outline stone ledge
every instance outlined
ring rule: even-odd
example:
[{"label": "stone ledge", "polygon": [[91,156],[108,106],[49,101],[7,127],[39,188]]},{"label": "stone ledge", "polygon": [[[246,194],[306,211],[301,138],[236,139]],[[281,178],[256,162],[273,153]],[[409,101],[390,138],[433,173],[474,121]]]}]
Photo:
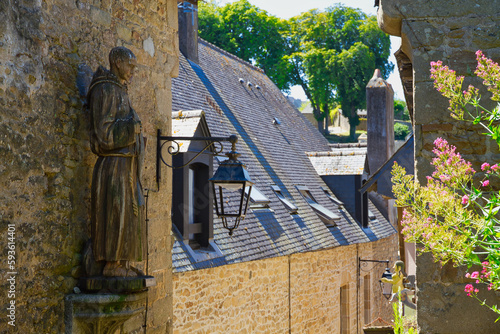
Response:
[{"label": "stone ledge", "polygon": [[82,291],[93,293],[131,293],[144,291],[151,287],[156,285],[155,277],[149,276],[142,276],[140,277],[100,277],[80,278],[79,282],[79,286]]},{"label": "stone ledge", "polygon": [[115,332],[126,321],[144,312],[146,305],[147,292],[140,292],[129,294],[73,294],[65,296],[65,333],[80,334],[110,334]]}]

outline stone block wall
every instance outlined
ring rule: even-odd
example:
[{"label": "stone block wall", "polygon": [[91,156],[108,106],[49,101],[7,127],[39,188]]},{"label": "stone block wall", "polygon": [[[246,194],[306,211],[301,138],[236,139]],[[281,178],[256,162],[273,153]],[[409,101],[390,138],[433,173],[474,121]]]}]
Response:
[{"label": "stone block wall", "polygon": [[[169,250],[171,246],[169,205],[171,196],[170,185],[163,181],[160,191],[156,193],[155,167],[156,129],[169,133],[171,106],[170,78],[176,75],[178,66],[177,11],[175,0],[142,1],[134,0],[48,0],[44,1],[22,0],[0,1],[0,153],[0,221],[1,269],[0,294],[0,332],[12,330],[22,333],[64,333],[63,295],[71,293],[81,273],[82,248],[89,235],[90,183],[95,156],[90,152],[87,116],[82,108],[83,100],[76,80],[86,72],[88,77],[100,65],[108,66],[108,53],[112,47],[122,45],[131,49],[137,57],[139,65],[129,89],[132,105],[141,117],[147,140],[147,153],[143,186],[151,189],[148,200],[149,236],[149,257],[145,269],[157,278],[157,286],[148,293],[147,333],[166,333],[171,317],[171,258]],[[7,324],[6,309],[12,299],[7,297],[9,271],[15,273],[15,329]],[[6,268],[8,224],[15,226],[15,265],[10,269]],[[168,179],[165,167],[163,180]]]},{"label": "stone block wall", "polygon": [[[413,99],[413,123],[415,143],[415,165],[416,177],[420,182],[425,183],[426,176],[432,173],[431,165],[433,142],[437,137],[443,137],[456,147],[465,159],[471,161],[475,170],[480,170],[480,166],[485,160],[494,163],[500,159],[500,152],[495,142],[482,135],[483,129],[470,123],[456,121],[449,115],[447,99],[434,89],[430,74],[430,62],[440,60],[461,75],[465,76],[464,88],[471,84],[481,89],[482,103],[489,107],[493,106],[488,93],[474,73],[477,64],[475,54],[476,50],[481,50],[489,57],[496,61],[500,61],[500,21],[498,2],[482,0],[473,1],[441,0],[430,2],[422,0],[381,0],[378,14],[379,26],[388,33],[401,37],[401,51],[411,60],[412,74],[412,89],[410,93]],[[418,321],[424,333],[491,333],[500,331],[499,325],[494,326],[495,314],[467,297],[463,291],[465,283],[463,279],[465,269],[456,269],[449,265],[442,267],[434,263],[429,255],[417,257],[418,305]],[[495,295],[490,293],[489,298],[496,305]]]},{"label": "stone block wall", "polygon": [[[174,333],[217,333],[221,332],[240,333],[340,333],[340,288],[347,285],[349,298],[349,333],[360,332],[364,324],[363,309],[363,285],[361,285],[357,296],[357,258],[395,260],[397,255],[397,234],[377,242],[340,247],[314,252],[299,253],[293,255],[229,265],[207,269],[173,274],[173,283]],[[389,322],[392,317],[392,310],[388,302],[382,296],[378,280],[385,268],[381,265],[371,266],[361,273],[361,279],[368,273],[371,278],[371,316],[372,320],[380,316]],[[356,307],[359,297],[359,313]]]}]

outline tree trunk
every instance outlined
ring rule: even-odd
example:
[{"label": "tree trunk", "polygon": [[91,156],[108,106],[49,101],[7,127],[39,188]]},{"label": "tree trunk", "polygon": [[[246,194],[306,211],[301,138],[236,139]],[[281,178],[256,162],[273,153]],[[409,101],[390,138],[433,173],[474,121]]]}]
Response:
[{"label": "tree trunk", "polygon": [[355,138],[356,132],[356,128],[359,123],[359,118],[357,114],[356,109],[353,107],[351,107],[350,110],[350,114],[348,115],[348,119],[350,127],[349,135],[351,140],[354,141],[356,141],[356,136]]},{"label": "tree trunk", "polygon": [[329,111],[328,104],[325,104],[323,109],[323,113],[326,115],[325,118],[325,123],[324,134],[327,135],[329,134]]},{"label": "tree trunk", "polygon": [[349,125],[350,127],[349,132],[349,136],[352,141],[355,141],[356,139],[355,134],[356,136],[356,125],[353,125],[352,121],[351,123],[351,119],[349,119]]},{"label": "tree trunk", "polygon": [[321,121],[317,121],[318,125],[318,131],[323,134],[324,132],[324,122],[322,119]]},{"label": "tree trunk", "polygon": [[[318,123],[318,131],[323,134],[324,132],[324,122],[321,118],[321,110],[315,106],[313,104],[313,114]],[[320,119],[322,120],[319,120]]]}]

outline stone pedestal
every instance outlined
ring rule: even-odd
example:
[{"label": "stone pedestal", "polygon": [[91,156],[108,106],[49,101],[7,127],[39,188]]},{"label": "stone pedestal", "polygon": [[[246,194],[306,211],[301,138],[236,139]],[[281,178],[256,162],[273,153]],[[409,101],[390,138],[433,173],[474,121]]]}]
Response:
[{"label": "stone pedestal", "polygon": [[[128,320],[146,311],[146,306],[147,291],[143,291],[129,294],[75,294],[67,295],[65,299],[65,334],[115,334],[124,324]],[[142,327],[142,323],[139,319],[133,330],[139,332]]]},{"label": "stone pedestal", "polygon": [[156,282],[154,276],[142,276],[138,277],[88,277],[80,278],[78,285],[82,291],[92,293],[133,293],[147,290],[148,287],[156,286]]}]

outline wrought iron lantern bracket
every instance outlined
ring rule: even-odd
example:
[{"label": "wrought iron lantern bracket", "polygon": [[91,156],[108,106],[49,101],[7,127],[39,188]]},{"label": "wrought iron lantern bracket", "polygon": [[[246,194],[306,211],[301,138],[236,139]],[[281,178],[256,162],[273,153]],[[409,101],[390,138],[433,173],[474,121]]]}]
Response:
[{"label": "wrought iron lantern bracket", "polygon": [[[213,155],[216,156],[220,154],[223,150],[223,146],[222,142],[230,142],[234,146],[238,139],[237,135],[232,135],[228,137],[187,137],[165,136],[161,136],[161,130],[158,129],[157,134],[157,151],[156,172],[156,176],[158,191],[161,179],[161,165],[162,163],[168,167],[174,169],[186,167],[188,165],[200,155],[213,146]],[[174,166],[167,163],[163,157],[162,152],[166,143],[171,143],[167,149],[168,154],[172,156],[177,155],[180,151],[180,146],[178,141],[204,141],[209,143],[190,160],[182,166]]]},{"label": "wrought iron lantern bracket", "polygon": [[[215,201],[215,208],[217,216],[222,219],[223,227],[229,230],[229,235],[233,235],[233,230],[237,228],[246,215],[252,187],[253,183],[244,164],[238,160],[239,154],[236,150],[236,143],[239,139],[235,134],[228,137],[184,137],[162,136],[160,130],[158,130],[157,139],[157,186],[159,191],[161,176],[161,165],[162,163],[171,168],[182,168],[187,166],[201,154],[211,147],[214,147],[212,154],[217,155],[223,151],[223,147],[222,142],[231,142],[231,151],[225,154],[228,159],[220,163],[218,169],[209,181],[212,185],[213,197]],[[206,146],[185,164],[181,166],[173,166],[167,163],[162,155],[163,148],[166,143],[171,143],[167,150],[170,155],[175,155],[180,153],[180,145],[177,141],[203,141],[207,142]],[[232,207],[224,204],[230,203],[228,198],[235,196],[228,194],[235,191],[241,191],[238,204]],[[230,225],[227,218],[234,218],[234,224]],[[235,208],[235,212],[230,212]],[[218,146],[213,145],[217,142]]]},{"label": "wrought iron lantern bracket", "polygon": [[[389,264],[389,260],[380,260],[364,259],[358,258],[358,277],[359,275],[360,277],[361,267],[365,267],[368,266],[368,263],[385,263],[386,265],[386,269],[382,276],[382,277],[391,278],[389,268],[388,269]],[[381,286],[382,292],[385,298],[388,299],[392,296],[384,293],[382,286],[382,282],[381,281]],[[390,275],[387,277],[385,276]],[[359,281],[359,277],[358,278]]]}]

